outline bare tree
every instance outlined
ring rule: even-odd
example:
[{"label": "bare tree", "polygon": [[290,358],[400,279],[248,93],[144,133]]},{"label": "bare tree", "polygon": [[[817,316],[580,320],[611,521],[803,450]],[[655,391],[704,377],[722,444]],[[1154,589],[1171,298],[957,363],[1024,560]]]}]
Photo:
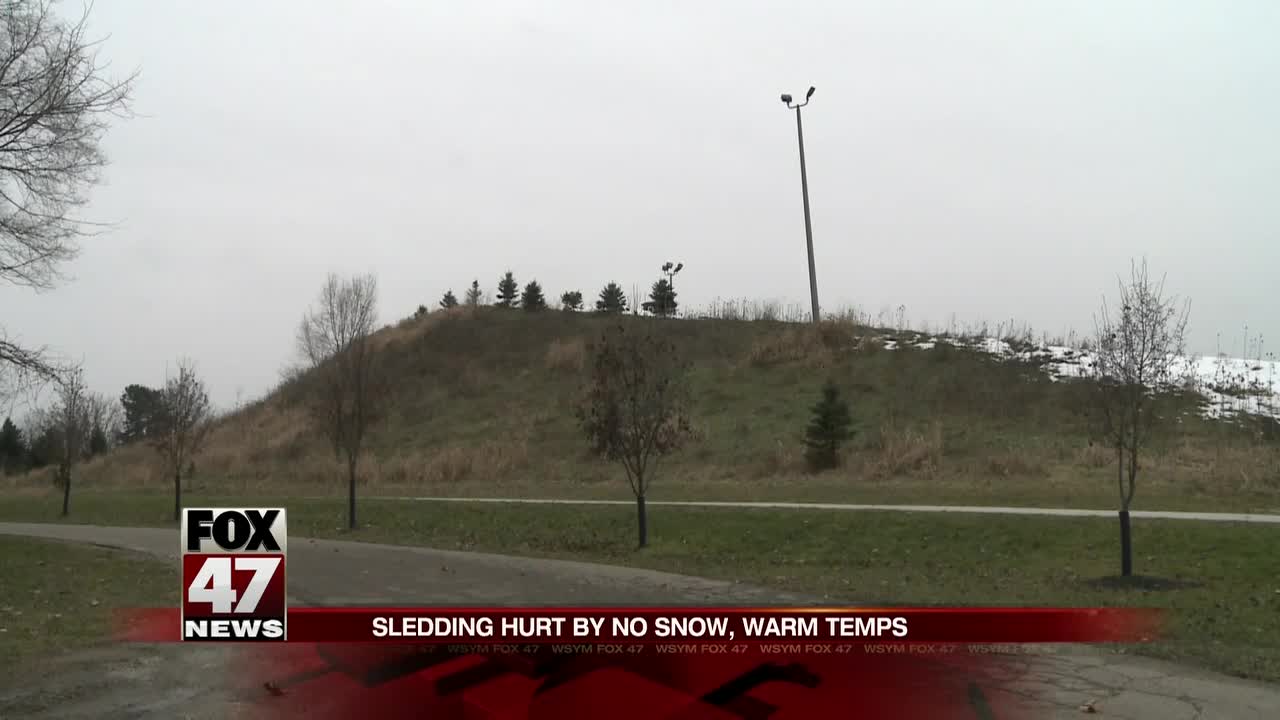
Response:
[{"label": "bare tree", "polygon": [[[99,147],[110,118],[126,115],[135,74],[121,81],[109,79],[97,56],[99,42],[86,39],[87,12],[71,23],[54,16],[52,0],[3,0],[0,4],[0,281],[39,290],[52,288],[60,278],[58,266],[76,256],[79,238],[94,234],[102,227],[77,218],[72,213],[86,202],[88,189],[99,180],[98,172],[107,162]],[[55,380],[69,371],[38,348],[25,348],[0,332],[0,374],[7,392],[28,381]]]},{"label": "bare tree", "polygon": [[[123,410],[119,400],[99,393],[93,393],[88,398],[89,428],[90,435],[89,446],[90,453],[107,450],[113,447],[122,429]],[[95,440],[104,444],[101,448],[94,448]]]},{"label": "bare tree", "polygon": [[658,458],[679,448],[690,435],[690,427],[684,411],[686,395],[683,379],[686,367],[678,357],[673,344],[665,338],[620,325],[604,335],[594,349],[591,378],[586,397],[578,412],[579,421],[595,453],[622,464],[637,502],[639,547],[647,546],[646,500]]},{"label": "bare tree", "polygon": [[1095,317],[1095,368],[1099,429],[1116,454],[1118,487],[1120,502],[1122,576],[1132,575],[1132,552],[1129,510],[1135,493],[1141,453],[1159,419],[1154,407],[1154,395],[1173,386],[1179,381],[1178,370],[1184,363],[1185,335],[1189,313],[1189,302],[1179,304],[1176,297],[1165,297],[1163,280],[1153,281],[1144,262],[1131,264],[1129,281],[1119,280],[1119,308],[1111,308],[1104,299],[1100,316]]},{"label": "bare tree", "polygon": [[57,480],[63,491],[62,513],[64,517],[69,515],[74,465],[84,457],[88,445],[91,417],[91,399],[84,383],[82,370],[76,367],[59,380],[56,403],[47,418],[53,423],[52,427],[57,444]]},{"label": "bare tree", "polygon": [[349,529],[357,526],[356,503],[356,484],[358,464],[369,427],[375,419],[384,395],[382,385],[374,371],[375,357],[370,338],[376,326],[377,306],[377,284],[374,275],[363,275],[345,279],[330,273],[315,305],[303,316],[297,335],[298,351],[319,387],[312,394],[311,410],[318,427],[331,444],[336,455],[345,459],[347,465]]},{"label": "bare tree", "polygon": [[174,479],[174,520],[179,521],[181,514],[182,472],[202,448],[210,429],[213,413],[205,384],[199,377],[193,362],[185,359],[178,362],[177,375],[169,378],[161,392],[159,405],[154,422],[157,430],[152,441],[163,460],[166,469]]}]

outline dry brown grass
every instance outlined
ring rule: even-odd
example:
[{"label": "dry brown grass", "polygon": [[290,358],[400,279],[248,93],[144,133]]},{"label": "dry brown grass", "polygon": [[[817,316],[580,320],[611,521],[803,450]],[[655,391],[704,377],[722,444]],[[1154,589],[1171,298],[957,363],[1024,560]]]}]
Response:
[{"label": "dry brown grass", "polygon": [[1101,468],[1116,463],[1115,451],[1097,443],[1092,442],[1076,450],[1076,463],[1087,468]]},{"label": "dry brown grass", "polygon": [[870,462],[870,468],[877,477],[892,477],[904,474],[931,474],[937,471],[941,464],[945,449],[942,422],[934,421],[922,430],[913,428],[901,428],[888,424],[881,428],[876,444],[878,455]]},{"label": "dry brown grass", "polygon": [[476,312],[476,308],[459,306],[449,309],[437,309],[419,317],[407,317],[393,326],[388,326],[383,328],[371,335],[372,345],[375,350],[380,350],[391,344],[408,342],[428,333],[431,329],[440,323],[448,320],[468,317]]},{"label": "dry brown grass", "polygon": [[748,362],[755,367],[766,367],[788,363],[799,363],[807,367],[828,367],[832,365],[840,353],[848,352],[857,347],[858,340],[856,327],[851,323],[835,320],[821,322],[816,326],[809,324],[789,326],[755,340],[748,353]]},{"label": "dry brown grass", "polygon": [[987,469],[994,477],[1005,478],[1018,477],[1022,478],[1033,477],[1040,477],[1046,475],[1046,458],[1040,453],[1033,452],[1023,449],[1010,448],[1006,450],[992,452],[987,459]]},{"label": "dry brown grass", "polygon": [[[361,459],[357,481],[364,486],[403,487],[448,486],[470,481],[491,485],[525,472],[530,467],[530,443],[526,437],[500,438],[476,445],[451,444],[441,448],[408,450],[385,458],[369,452]],[[291,487],[306,492],[322,492],[327,486],[340,487],[347,474],[344,463],[316,441],[308,439],[305,451],[287,463],[280,447],[265,446],[259,451],[248,451],[228,442],[212,447],[197,460],[195,475],[186,479],[183,487],[206,492],[238,492],[266,486],[276,491]],[[90,490],[121,487],[169,489],[172,483],[155,453],[144,446],[126,447],[106,458],[97,458],[78,466],[75,478],[77,489]],[[52,487],[52,469],[48,468],[5,478],[8,488],[36,491]]]},{"label": "dry brown grass", "polygon": [[1178,485],[1184,485],[1209,494],[1273,494],[1280,489],[1280,446],[1273,443],[1256,443],[1222,444],[1211,447],[1185,442],[1164,453],[1152,452],[1141,462],[1148,479]]},{"label": "dry brown grass", "polygon": [[803,447],[796,443],[777,440],[773,446],[759,458],[751,469],[751,476],[755,479],[761,479],[786,475],[799,474],[803,469]]},{"label": "dry brown grass", "polygon": [[451,485],[471,481],[498,484],[527,468],[530,460],[529,441],[524,438],[501,438],[476,446],[450,445],[439,449],[405,454],[383,461],[371,460],[367,481],[372,484],[396,486]]},{"label": "dry brown grass", "polygon": [[578,337],[567,340],[553,339],[546,350],[545,362],[546,368],[553,371],[574,372],[581,372],[585,366],[587,354],[587,346],[584,338]]}]

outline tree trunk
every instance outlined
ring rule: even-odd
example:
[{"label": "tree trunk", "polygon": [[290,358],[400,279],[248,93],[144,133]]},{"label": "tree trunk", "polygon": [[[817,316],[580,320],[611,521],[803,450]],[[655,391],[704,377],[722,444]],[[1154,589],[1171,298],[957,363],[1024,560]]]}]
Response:
[{"label": "tree trunk", "polygon": [[645,496],[641,494],[637,496],[638,530],[639,548],[643,548],[647,547],[647,522]]},{"label": "tree trunk", "polygon": [[65,517],[69,515],[69,506],[71,490],[72,474],[69,468],[60,471],[63,475],[63,483],[64,487],[62,511],[62,516]]},{"label": "tree trunk", "polygon": [[348,485],[349,495],[348,500],[349,530],[353,530],[357,527],[356,510],[356,483],[357,459],[353,454],[348,460]]},{"label": "tree trunk", "polygon": [[181,480],[181,468],[175,470],[174,477],[174,487],[175,491],[174,502],[174,521],[179,522],[181,518],[181,497],[182,493]]},{"label": "tree trunk", "polygon": [[1117,452],[1117,488],[1120,498],[1122,511],[1128,509],[1125,500],[1126,495],[1124,483],[1124,453],[1122,444],[1117,444],[1116,450]]},{"label": "tree trunk", "polygon": [[1119,512],[1121,536],[1122,572],[1122,577],[1130,577],[1132,574],[1132,554],[1131,535],[1130,514],[1127,509]]}]

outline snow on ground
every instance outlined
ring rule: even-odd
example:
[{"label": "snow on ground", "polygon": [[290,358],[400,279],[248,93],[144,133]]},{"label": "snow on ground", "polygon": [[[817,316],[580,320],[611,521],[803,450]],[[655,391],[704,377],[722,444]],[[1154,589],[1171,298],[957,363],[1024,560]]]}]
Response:
[{"label": "snow on ground", "polygon": [[[1264,359],[1252,360],[1221,356],[1214,357],[1185,357],[1176,364],[1175,375],[1185,379],[1185,385],[1204,396],[1203,412],[1207,417],[1228,418],[1243,414],[1252,414],[1280,419],[1280,360]],[[1055,378],[1082,377],[1093,372],[1095,357],[1089,351],[1062,346],[1026,343],[1015,346],[1006,341],[993,338],[975,340],[918,336],[913,339],[898,340],[890,338],[883,341],[885,349],[893,349],[905,342],[920,350],[932,349],[940,342],[979,350],[1005,359],[1034,362]]]}]

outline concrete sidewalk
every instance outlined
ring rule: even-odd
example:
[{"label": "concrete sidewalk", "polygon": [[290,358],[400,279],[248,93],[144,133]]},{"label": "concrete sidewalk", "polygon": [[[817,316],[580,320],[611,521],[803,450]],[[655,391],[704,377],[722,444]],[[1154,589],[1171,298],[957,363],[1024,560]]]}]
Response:
[{"label": "concrete sidewalk", "polygon": [[[898,512],[1068,517],[1097,517],[1115,519],[1118,513],[1114,510],[985,506],[863,504],[796,502],[702,501],[673,501],[647,500],[649,506],[709,508],[810,510],[872,512]],[[435,496],[383,496],[365,498],[366,501],[505,504],[592,505],[634,506],[633,500],[556,499],[439,497]],[[1280,524],[1280,514],[1164,511],[1145,511],[1135,510],[1130,512],[1133,519],[1155,519],[1185,521],[1260,524]]]},{"label": "concrete sidewalk", "polygon": [[[814,599],[736,584],[650,571],[582,563],[290,537],[290,595],[303,604],[474,605],[813,605]],[[1084,647],[1050,647],[1032,663],[1029,678],[1006,692],[1024,697],[1037,718],[1077,718],[1082,706],[1092,702],[1098,717],[1132,720],[1244,720],[1280,717],[1280,687],[1240,680],[1190,668]],[[165,717],[190,716],[192,704],[210,709],[207,717],[223,717],[238,701],[211,682],[221,646],[122,646],[66,659],[67,666],[43,674],[41,682],[18,688],[0,688],[0,715],[45,718]],[[179,551],[176,529],[110,528],[76,525],[0,523],[0,533],[95,543],[175,559]],[[208,684],[193,687],[192,678],[204,678]]]}]

